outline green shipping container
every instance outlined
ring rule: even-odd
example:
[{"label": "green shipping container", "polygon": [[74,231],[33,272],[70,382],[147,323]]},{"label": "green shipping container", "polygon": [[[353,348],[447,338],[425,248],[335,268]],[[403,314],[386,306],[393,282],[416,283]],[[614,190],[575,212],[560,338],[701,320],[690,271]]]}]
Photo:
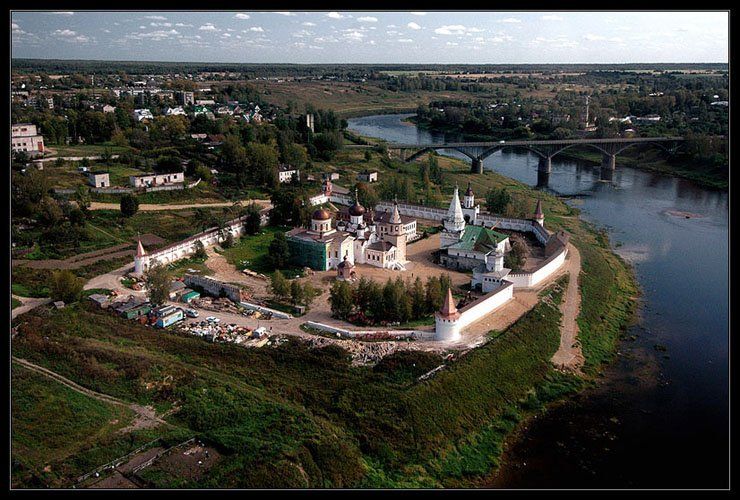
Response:
[{"label": "green shipping container", "polygon": [[124,312],[123,315],[126,319],[133,319],[138,317],[144,315],[148,314],[151,310],[151,305],[143,305],[138,307],[133,308]]}]

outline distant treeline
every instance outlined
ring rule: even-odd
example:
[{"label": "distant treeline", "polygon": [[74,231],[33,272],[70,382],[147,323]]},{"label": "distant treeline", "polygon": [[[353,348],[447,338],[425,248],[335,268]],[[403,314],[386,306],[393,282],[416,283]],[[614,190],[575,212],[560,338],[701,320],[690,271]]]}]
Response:
[{"label": "distant treeline", "polygon": [[347,77],[358,76],[381,71],[408,71],[412,72],[429,71],[458,72],[529,72],[536,71],[549,72],[565,70],[570,71],[600,71],[655,70],[659,71],[702,70],[728,71],[728,63],[668,63],[588,64],[491,64],[477,65],[455,64],[450,65],[436,64],[427,65],[421,64],[271,64],[137,61],[66,60],[54,59],[25,59],[13,58],[12,64],[13,71],[30,72],[79,72],[101,74],[119,71],[129,73],[156,74],[164,72],[182,72],[186,73],[207,72],[234,72],[243,73],[250,77],[283,76],[328,76]]}]

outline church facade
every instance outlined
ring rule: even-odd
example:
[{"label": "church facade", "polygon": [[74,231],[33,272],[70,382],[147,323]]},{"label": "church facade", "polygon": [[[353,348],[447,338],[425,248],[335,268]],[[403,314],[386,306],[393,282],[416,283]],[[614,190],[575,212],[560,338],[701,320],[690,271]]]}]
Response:
[{"label": "church facade", "polygon": [[341,277],[349,277],[349,269],[355,272],[354,265],[359,264],[367,264],[378,267],[405,271],[407,239],[415,233],[416,221],[401,217],[396,202],[390,214],[379,214],[365,209],[359,202],[356,194],[354,203],[349,208],[347,212],[348,217],[340,217],[334,222],[331,212],[325,209],[319,209],[313,212],[310,229],[295,228],[286,234],[292,262],[296,265],[307,266],[315,270],[324,271],[337,268]]}]

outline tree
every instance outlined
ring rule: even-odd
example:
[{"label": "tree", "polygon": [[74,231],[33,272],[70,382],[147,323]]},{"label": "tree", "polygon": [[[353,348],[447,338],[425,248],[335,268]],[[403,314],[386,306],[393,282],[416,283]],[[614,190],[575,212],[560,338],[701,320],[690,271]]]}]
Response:
[{"label": "tree", "polygon": [[278,300],[282,300],[290,294],[290,285],[281,272],[278,270],[273,273],[273,275],[271,278],[271,289],[273,294]]},{"label": "tree", "polygon": [[79,185],[76,189],[74,195],[74,199],[82,212],[86,213],[90,206],[91,200],[89,192],[89,188],[87,186]]},{"label": "tree", "polygon": [[166,302],[169,297],[169,292],[171,285],[171,279],[169,271],[166,267],[160,264],[156,264],[150,267],[146,275],[146,280],[148,292],[148,296],[151,303],[156,305],[160,305]]},{"label": "tree", "polygon": [[269,246],[267,258],[271,266],[275,269],[283,268],[289,263],[290,254],[286,238],[283,232],[280,231],[275,233],[272,241]]},{"label": "tree", "polygon": [[195,252],[193,256],[195,259],[204,260],[207,258],[207,254],[205,250],[204,243],[203,245],[202,241],[198,240],[195,244]]},{"label": "tree", "polygon": [[443,298],[441,284],[439,278],[432,276],[427,279],[426,288],[426,311],[429,313],[439,310],[442,304]]},{"label": "tree", "polygon": [[410,293],[412,305],[412,315],[414,319],[419,319],[427,313],[425,292],[423,284],[420,278],[417,276],[413,284],[410,288]]},{"label": "tree", "polygon": [[373,186],[367,183],[363,182],[358,182],[353,188],[357,190],[357,194],[360,204],[368,209],[372,209],[377,205],[379,201],[379,197]]},{"label": "tree", "polygon": [[504,267],[508,268],[515,272],[521,270],[521,269],[526,261],[526,252],[523,245],[518,241],[512,241],[511,251],[504,256]]},{"label": "tree", "polygon": [[124,217],[131,217],[137,213],[139,206],[138,199],[134,195],[126,193],[121,198],[120,204],[120,208],[121,212]]},{"label": "tree", "polygon": [[492,188],[486,195],[486,208],[489,213],[504,213],[507,207],[513,200],[505,188],[498,189]]},{"label": "tree", "polygon": [[366,162],[367,162],[371,161],[372,157],[371,151],[367,150],[364,152],[364,158]]},{"label": "tree", "polygon": [[78,301],[81,295],[85,281],[68,270],[60,270],[54,272],[52,276],[51,289],[51,293],[53,300],[62,301],[66,303],[70,303]]},{"label": "tree", "polygon": [[256,182],[269,187],[275,187],[278,183],[277,171],[278,163],[278,153],[272,145],[256,143],[249,143],[245,150],[248,169]]},{"label": "tree", "polygon": [[335,281],[330,290],[329,300],[333,316],[339,319],[346,320],[349,315],[351,314],[353,306],[352,291],[348,283],[344,281]]},{"label": "tree", "polygon": [[226,249],[231,248],[234,244],[234,239],[233,234],[229,231],[224,239],[220,244],[222,248]]},{"label": "tree", "polygon": [[250,203],[246,208],[245,233],[252,235],[257,234],[260,230],[261,224],[261,220],[260,209],[256,203]]},{"label": "tree", "polygon": [[297,304],[303,301],[303,288],[298,280],[293,280],[290,285],[290,295],[292,304]]},{"label": "tree", "polygon": [[317,296],[320,295],[321,291],[313,286],[310,282],[306,282],[303,286],[303,290],[302,299],[301,303],[308,308],[314,301]]}]

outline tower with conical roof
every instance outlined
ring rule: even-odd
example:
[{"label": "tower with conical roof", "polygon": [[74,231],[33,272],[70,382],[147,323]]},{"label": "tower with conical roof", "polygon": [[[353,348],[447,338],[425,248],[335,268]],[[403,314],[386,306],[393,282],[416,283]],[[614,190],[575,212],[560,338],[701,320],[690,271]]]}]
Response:
[{"label": "tower with conical roof", "polygon": [[443,301],[440,311],[435,313],[435,339],[445,341],[453,341],[460,339],[460,326],[459,321],[461,316],[460,312],[456,308],[454,299],[452,295],[451,289],[447,288],[447,293]]},{"label": "tower with conical roof", "polygon": [[137,252],[135,256],[134,265],[134,273],[139,276],[143,275],[146,270],[147,265],[148,261],[148,257],[144,248],[139,238],[137,238]]},{"label": "tower with conical roof", "polygon": [[458,192],[458,187],[456,184],[453,195],[447,214],[443,220],[444,231],[440,235],[440,247],[445,248],[456,243],[461,239],[465,229],[465,220]]},{"label": "tower with conical roof", "polygon": [[469,224],[475,224],[480,211],[480,206],[475,204],[475,196],[470,182],[469,181],[468,186],[463,198],[462,208],[462,212],[465,219]]},{"label": "tower with conical roof", "polygon": [[533,220],[538,223],[544,227],[544,215],[542,211],[542,208],[541,199],[538,199],[536,205],[535,211],[533,215]]}]

